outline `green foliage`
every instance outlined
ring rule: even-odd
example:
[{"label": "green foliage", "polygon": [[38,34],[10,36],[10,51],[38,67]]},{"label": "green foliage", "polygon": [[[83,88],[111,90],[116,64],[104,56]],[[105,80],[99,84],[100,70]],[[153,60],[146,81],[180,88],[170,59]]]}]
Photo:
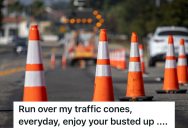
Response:
[{"label": "green foliage", "polygon": [[2,10],[3,4],[3,0],[1,0],[0,3],[0,31],[2,27],[2,21],[3,17]]},{"label": "green foliage", "polygon": [[[148,0],[88,0],[88,3],[86,7],[97,9],[103,9],[105,13],[106,18],[105,19],[105,26],[108,32],[115,33],[120,33],[129,35],[133,32],[137,32],[139,36],[146,36],[147,33],[152,32],[159,26],[183,26],[188,27],[188,0],[174,0],[171,2],[167,2],[166,0],[162,0],[160,1],[161,3],[160,7],[156,7],[155,2],[156,1]],[[70,4],[72,8],[75,8],[72,3],[73,3],[73,0],[72,0]]]},{"label": "green foliage", "polygon": [[11,12],[21,13],[23,9],[23,5],[18,1],[14,2],[14,3],[10,5],[9,10]]},{"label": "green foliage", "polygon": [[40,20],[41,15],[45,12],[45,6],[43,2],[44,1],[34,1],[32,5],[31,6],[31,14],[38,20]]},{"label": "green foliage", "polygon": [[69,3],[65,1],[59,1],[57,2],[53,4],[52,3],[52,8],[53,10],[57,10],[68,9],[68,7]]}]

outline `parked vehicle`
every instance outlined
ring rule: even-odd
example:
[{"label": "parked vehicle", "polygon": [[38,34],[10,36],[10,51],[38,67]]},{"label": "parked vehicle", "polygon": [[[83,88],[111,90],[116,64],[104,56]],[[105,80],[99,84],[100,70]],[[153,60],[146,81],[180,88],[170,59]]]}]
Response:
[{"label": "parked vehicle", "polygon": [[25,41],[27,40],[27,38],[17,37],[19,36],[14,36],[10,38],[9,41],[10,44],[18,42]]},{"label": "parked vehicle", "polygon": [[15,44],[13,48],[13,52],[16,54],[26,54],[27,52],[27,46],[25,42],[20,42],[16,44]]},{"label": "parked vehicle", "polygon": [[179,49],[180,39],[183,38],[185,42],[185,50],[188,58],[188,29],[185,27],[165,26],[167,27],[158,27],[155,32],[151,39],[149,40],[148,49],[149,61],[149,66],[155,66],[157,61],[165,61],[167,48],[168,40],[169,35],[173,35],[174,43],[175,53],[176,59],[178,56]]}]

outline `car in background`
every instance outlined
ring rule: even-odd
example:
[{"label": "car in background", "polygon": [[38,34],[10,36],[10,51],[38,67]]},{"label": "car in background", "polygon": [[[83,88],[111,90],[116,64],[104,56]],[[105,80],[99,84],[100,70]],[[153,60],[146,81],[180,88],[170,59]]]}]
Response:
[{"label": "car in background", "polygon": [[176,58],[178,57],[179,49],[180,39],[183,38],[185,43],[185,49],[187,57],[188,57],[188,29],[185,27],[167,26],[158,27],[157,28],[154,34],[149,41],[148,48],[148,53],[149,57],[148,63],[149,61],[149,66],[155,66],[157,61],[165,61],[167,49],[168,39],[169,35],[173,35],[174,42],[175,54]]},{"label": "car in background", "polygon": [[13,48],[13,52],[16,54],[26,54],[27,52],[27,45],[24,43],[19,43],[15,44],[15,46]]},{"label": "car in background", "polygon": [[11,36],[8,43],[11,44],[17,42],[26,41],[27,39],[28,38],[24,38],[16,36],[12,36],[12,38]]},{"label": "car in background", "polygon": [[27,40],[14,40],[16,41],[12,42],[13,46],[13,52],[16,54],[26,54],[27,52]]}]

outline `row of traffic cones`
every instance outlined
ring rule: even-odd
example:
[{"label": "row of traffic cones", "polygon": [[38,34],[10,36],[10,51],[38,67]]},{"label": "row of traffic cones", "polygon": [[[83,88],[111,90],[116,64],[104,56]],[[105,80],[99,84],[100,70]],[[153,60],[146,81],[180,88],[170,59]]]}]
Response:
[{"label": "row of traffic cones", "polygon": [[[185,50],[184,43],[183,39],[181,39],[180,46],[180,48],[178,60],[178,71],[177,73],[176,66],[175,56],[174,49],[173,38],[170,34],[169,38],[166,58],[165,73],[164,79],[163,90],[156,90],[157,93],[168,93],[172,92],[179,93],[186,93],[187,89],[179,89],[178,82],[182,84],[188,83],[187,82],[187,68]],[[124,101],[126,101],[131,99],[134,100],[132,101],[141,99],[142,100],[152,100],[153,96],[145,96],[144,86],[142,73],[145,71],[145,67],[140,63],[142,63],[141,59],[143,59],[143,55],[142,46],[140,45],[138,50],[138,42],[137,35],[136,33],[132,33],[131,42],[131,47],[129,63],[128,81],[127,84],[127,92],[125,97],[120,97],[119,100]],[[98,55],[97,62],[96,76],[95,81],[94,92],[94,96],[93,101],[114,101],[113,88],[113,86],[111,76],[111,71],[109,67],[109,63],[104,66],[103,67],[102,63],[98,63],[102,57],[105,61],[104,57]],[[104,51],[108,52],[106,47],[107,37],[105,30],[101,30],[99,40],[99,47],[100,51]],[[108,53],[100,53],[100,55],[104,54],[107,56]],[[105,40],[101,40],[104,38],[105,36]],[[100,81],[99,79],[98,77],[100,77]],[[103,82],[106,81],[106,83]],[[105,45],[104,44],[105,41]]]},{"label": "row of traffic cones", "polygon": [[[27,58],[27,63],[26,67],[24,91],[23,101],[47,101],[47,96],[44,72],[41,53],[40,40],[39,31],[38,33],[37,25],[31,25],[31,28],[29,36],[29,42]],[[94,90],[93,101],[114,101],[113,85],[111,73],[110,60],[108,46],[107,34],[105,29],[101,29],[99,37],[98,53],[97,60],[96,72]],[[118,98],[121,100],[136,100],[140,99],[145,100],[152,100],[153,96],[145,96],[145,93],[141,65],[137,34],[132,32],[131,43],[131,49],[130,54],[129,67],[127,87],[127,92],[125,97]],[[165,92],[172,90],[178,92],[179,88],[178,86],[176,67],[175,62],[174,51],[173,40],[172,36],[169,36],[168,49],[167,53],[166,62],[164,86],[162,91]],[[185,58],[183,53],[181,53],[179,58]],[[185,92],[188,90],[180,90],[180,92]],[[182,65],[184,60],[179,63]],[[64,56],[61,58],[65,58]],[[66,60],[61,60],[64,61]]]},{"label": "row of traffic cones", "polygon": [[125,48],[121,48],[123,49],[113,50],[115,51],[110,51],[109,56],[110,54],[110,62],[111,66],[121,70],[123,70],[127,68],[126,63],[126,53]]},{"label": "row of traffic cones", "polygon": [[157,93],[186,93],[187,89],[179,89],[179,87],[178,83],[184,84],[187,83],[187,68],[186,57],[185,53],[184,40],[182,39],[181,38],[180,47],[178,59],[178,71],[177,73],[176,65],[176,61],[174,49],[174,45],[173,36],[171,35],[169,35],[168,45],[166,57],[165,67],[164,82],[163,86],[163,90],[156,90]]},{"label": "row of traffic cones", "polygon": [[[51,70],[54,70],[55,68],[55,62],[56,58],[55,57],[55,53],[53,51],[51,54]],[[66,62],[67,64],[66,54],[64,52],[62,55],[62,69],[66,69]]]},{"label": "row of traffic cones", "polygon": [[[114,101],[113,86],[111,74],[110,63],[108,49],[108,44],[106,31],[105,29],[101,29],[99,37],[98,54],[97,60],[96,75],[95,79],[94,92],[93,101]],[[127,88],[127,93],[125,97],[118,98],[121,100],[131,100],[129,99],[136,100],[140,99],[145,100],[152,100],[153,96],[145,96],[144,86],[142,72],[141,66],[140,57],[138,46],[138,42],[137,35],[136,33],[133,33],[131,39],[131,47],[129,65],[128,79]],[[111,55],[112,59],[111,61],[113,66],[117,66],[117,64],[116,60],[113,60],[113,55],[115,56],[112,52]],[[114,52],[119,56],[118,52]]]}]

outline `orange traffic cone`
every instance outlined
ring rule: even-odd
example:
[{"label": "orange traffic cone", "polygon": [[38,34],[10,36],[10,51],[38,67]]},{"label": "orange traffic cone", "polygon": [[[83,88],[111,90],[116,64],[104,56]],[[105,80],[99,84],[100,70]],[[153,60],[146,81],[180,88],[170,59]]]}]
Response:
[{"label": "orange traffic cone", "polygon": [[121,50],[117,50],[117,59],[116,57],[117,62],[115,63],[117,63],[116,68],[119,69],[121,68],[120,61],[121,54]]},{"label": "orange traffic cone", "polygon": [[109,52],[110,59],[110,63],[112,67],[112,52]]},{"label": "orange traffic cone", "polygon": [[168,46],[166,58],[165,67],[164,82],[163,86],[163,90],[156,90],[157,93],[171,93],[169,92],[176,93],[186,93],[187,90],[185,89],[180,90],[178,84],[177,74],[176,65],[176,61],[174,49],[173,36],[171,35],[169,35]]},{"label": "orange traffic cone", "polygon": [[99,40],[98,49],[97,64],[96,68],[95,83],[94,88],[93,101],[114,101],[113,85],[112,80],[111,74],[111,70],[109,56],[108,45],[106,29],[101,29],[100,31]]},{"label": "orange traffic cone", "polygon": [[145,96],[144,86],[142,73],[140,59],[138,44],[137,34],[136,33],[132,33],[131,42],[130,58],[129,61],[129,70],[128,75],[127,90],[126,97],[123,97],[119,98],[119,100],[124,101],[132,99],[133,101],[136,100],[152,100],[153,96]]},{"label": "orange traffic cone", "polygon": [[66,58],[65,52],[63,55],[62,53],[62,68],[65,69],[66,67],[66,61],[67,63]]},{"label": "orange traffic cone", "polygon": [[122,70],[126,69],[126,55],[125,48],[122,48],[120,54],[120,62],[119,63],[121,71]]},{"label": "orange traffic cone", "polygon": [[115,50],[115,61],[114,65],[115,63],[115,68],[117,68],[118,62],[118,50]]},{"label": "orange traffic cone", "polygon": [[114,67],[114,64],[115,60],[113,59],[115,59],[114,55],[115,57],[115,53],[116,52],[112,51],[112,61],[111,66]]},{"label": "orange traffic cone", "polygon": [[140,58],[141,63],[142,73],[145,73],[145,67],[143,55],[143,48],[142,44],[139,44],[139,48]]},{"label": "orange traffic cone", "polygon": [[51,70],[54,70],[55,68],[55,53],[53,51],[51,54]]},{"label": "orange traffic cone", "polygon": [[178,78],[178,82],[180,85],[184,85],[187,86],[188,84],[188,80],[187,65],[187,60],[186,56],[184,43],[184,39],[181,39],[180,42],[179,52],[178,61],[177,72]]},{"label": "orange traffic cone", "polygon": [[47,101],[47,96],[44,72],[42,59],[40,42],[40,38],[39,34],[38,27],[37,25],[31,25],[31,30],[30,28],[28,47],[27,60],[25,77],[24,92],[23,97],[23,101]]}]

